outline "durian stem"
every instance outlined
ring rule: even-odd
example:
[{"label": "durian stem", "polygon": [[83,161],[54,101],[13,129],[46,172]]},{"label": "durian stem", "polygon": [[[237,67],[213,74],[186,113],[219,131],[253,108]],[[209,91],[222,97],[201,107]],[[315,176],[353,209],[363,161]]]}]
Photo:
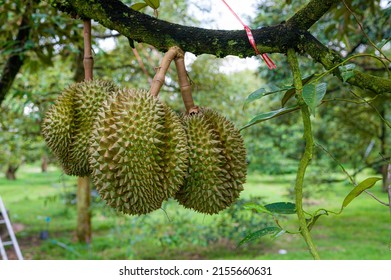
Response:
[{"label": "durian stem", "polygon": [[166,53],[163,58],[161,64],[157,70],[157,71],[153,79],[150,90],[150,94],[153,96],[158,96],[160,90],[163,85],[165,80],[165,76],[172,61],[173,60],[174,60],[178,53],[180,49],[179,47],[171,47]]},{"label": "durian stem", "polygon": [[296,177],[295,187],[296,205],[296,209],[300,227],[300,231],[306,243],[308,248],[314,259],[321,259],[310,234],[303,208],[303,184],[306,170],[312,158],[314,142],[309,109],[303,98],[302,93],[303,86],[298,62],[295,51],[294,49],[289,49],[287,53],[288,57],[288,62],[290,65],[292,70],[294,81],[294,85],[296,89],[296,97],[301,109],[302,119],[304,128],[305,150],[300,161]]},{"label": "durian stem", "polygon": [[85,80],[92,80],[93,78],[93,63],[94,65],[91,48],[92,50],[91,43],[91,21],[89,18],[88,20],[84,20],[84,58],[83,62],[85,74]]},{"label": "durian stem", "polygon": [[188,114],[193,113],[197,113],[199,108],[195,106],[192,96],[191,90],[191,86],[189,82],[187,72],[185,67],[184,58],[184,54],[182,50],[180,50],[180,52],[177,56],[175,60],[179,83],[182,97],[186,110]]}]

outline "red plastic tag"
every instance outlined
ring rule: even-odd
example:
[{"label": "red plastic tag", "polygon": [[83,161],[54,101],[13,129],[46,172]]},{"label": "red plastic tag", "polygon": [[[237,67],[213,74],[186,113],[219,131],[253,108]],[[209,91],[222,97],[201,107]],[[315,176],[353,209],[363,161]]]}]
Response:
[{"label": "red plastic tag", "polygon": [[[231,12],[238,20],[243,26],[245,30],[250,43],[254,49],[256,54],[259,55],[260,53],[258,49],[257,48],[256,43],[251,30],[240,18],[232,9],[226,2],[227,1],[223,0],[222,1],[228,8]],[[264,53],[265,54],[261,54],[261,56],[267,65],[269,69],[275,69],[276,67],[275,63]]]}]

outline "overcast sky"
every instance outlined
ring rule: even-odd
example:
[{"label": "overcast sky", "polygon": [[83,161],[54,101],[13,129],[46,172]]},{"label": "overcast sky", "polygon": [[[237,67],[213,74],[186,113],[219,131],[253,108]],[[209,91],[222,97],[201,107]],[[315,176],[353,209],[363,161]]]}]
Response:
[{"label": "overcast sky", "polygon": [[[209,12],[205,13],[200,12],[195,9],[191,9],[191,11],[198,19],[207,21],[211,19],[216,21],[211,25],[207,23],[204,23],[197,27],[216,29],[223,29],[232,30],[237,29],[242,30],[244,29],[242,25],[224,4],[221,0],[191,0],[201,6],[204,6],[211,9]],[[259,0],[225,0],[228,4],[242,20],[246,25],[250,24],[250,19],[255,17],[256,13],[256,4]],[[260,65],[260,61],[254,58],[241,59],[233,56],[230,56],[224,59],[224,67],[221,69],[225,72],[229,72],[238,71],[249,68],[251,69],[255,69]],[[191,62],[196,57],[189,54],[187,54],[187,62]]]}]

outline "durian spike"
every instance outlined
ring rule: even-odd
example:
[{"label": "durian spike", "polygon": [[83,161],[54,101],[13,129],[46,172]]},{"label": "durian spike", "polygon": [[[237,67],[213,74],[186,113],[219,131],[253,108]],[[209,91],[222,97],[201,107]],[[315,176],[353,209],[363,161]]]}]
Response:
[{"label": "durian spike", "polygon": [[175,60],[176,69],[177,69],[179,83],[182,97],[186,110],[187,114],[189,114],[198,113],[199,109],[198,106],[195,106],[192,96],[191,91],[191,86],[189,82],[187,72],[185,67],[184,58],[184,54],[182,50],[180,50],[180,51],[176,57]]},{"label": "durian spike", "polygon": [[181,48],[174,46],[169,49],[164,56],[162,60],[161,64],[157,70],[157,71],[153,79],[150,90],[150,94],[153,96],[158,96],[160,90],[163,85],[165,80],[165,76],[171,63],[176,57]]}]

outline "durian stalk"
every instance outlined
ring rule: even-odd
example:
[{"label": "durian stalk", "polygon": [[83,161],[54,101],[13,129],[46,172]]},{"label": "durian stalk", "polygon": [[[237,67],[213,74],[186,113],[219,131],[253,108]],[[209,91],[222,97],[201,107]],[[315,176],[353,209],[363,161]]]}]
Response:
[{"label": "durian stalk", "polygon": [[93,78],[93,64],[94,64],[92,55],[91,50],[91,20],[84,20],[84,58],[83,62],[85,74],[85,80],[92,80]]},{"label": "durian stalk", "polygon": [[178,75],[178,78],[182,97],[186,110],[187,114],[198,113],[199,109],[198,110],[198,106],[195,106],[192,96],[190,83],[189,83],[184,61],[184,54],[182,50],[181,49],[175,59],[175,63]]},{"label": "durian stalk", "polygon": [[173,60],[174,60],[180,50],[181,49],[175,46],[169,49],[164,56],[162,60],[161,64],[157,70],[157,72],[154,77],[150,90],[151,95],[154,96],[158,96],[160,90],[163,85],[165,80],[165,76],[172,61]]}]

